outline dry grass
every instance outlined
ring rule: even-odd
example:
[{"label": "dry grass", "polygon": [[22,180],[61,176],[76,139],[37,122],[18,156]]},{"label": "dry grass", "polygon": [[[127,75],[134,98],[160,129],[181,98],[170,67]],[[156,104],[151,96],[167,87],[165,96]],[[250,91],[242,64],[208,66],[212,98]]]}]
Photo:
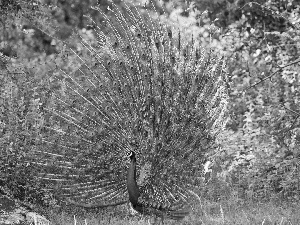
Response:
[{"label": "dry grass", "polygon": [[[198,198],[197,202],[192,205],[192,211],[190,215],[181,221],[164,220],[166,225],[176,224],[191,225],[300,225],[300,206],[299,202],[294,203],[286,201],[281,201],[274,197],[272,201],[261,203],[255,202],[252,200],[247,200],[239,198],[230,191],[231,194],[227,194],[224,190],[219,192],[219,201],[214,201],[210,198],[196,195]],[[50,220],[52,225],[119,225],[123,224],[130,225],[141,225],[156,224],[154,218],[141,216],[140,214],[132,215],[129,209],[128,205],[126,205],[98,210],[84,210],[80,208],[69,205],[66,205],[61,208],[54,209],[51,211],[47,209],[41,209],[40,213],[44,215]],[[222,196],[222,194],[227,196]]]},{"label": "dry grass", "polygon": [[[193,206],[193,210],[191,214],[182,221],[165,220],[166,225],[176,224],[189,225],[300,225],[300,207],[299,203],[274,202],[262,203],[244,202],[243,204],[230,200],[215,202],[204,200]],[[77,210],[73,207],[73,210],[67,209],[63,211],[47,211],[47,218],[52,222],[49,224],[56,225],[119,225],[123,224],[130,225],[141,225],[156,224],[153,217],[145,217],[138,214],[136,215],[130,215],[127,206],[95,211],[93,212],[89,211]],[[7,221],[13,222],[11,214],[9,220],[7,217]],[[43,221],[39,221],[39,223],[44,225]],[[33,224],[32,220],[29,224]]]},{"label": "dry grass", "polygon": [[[300,224],[300,205],[298,204],[277,203],[273,202],[256,204],[252,203],[247,203],[240,205],[230,201],[218,202],[212,202],[204,201],[200,204],[195,206],[192,213],[188,217],[181,221],[165,221],[166,225],[176,224],[207,225],[276,225],[296,225]],[[95,225],[106,224],[117,225],[121,224],[136,225],[149,225],[149,220],[153,224],[154,220],[153,218],[138,216],[140,215],[132,216],[125,215],[123,210],[117,212],[115,208],[113,213],[100,213],[87,214],[84,216],[75,216],[64,213],[58,214],[53,214],[49,217],[53,224],[58,225],[64,224],[65,225]]]}]

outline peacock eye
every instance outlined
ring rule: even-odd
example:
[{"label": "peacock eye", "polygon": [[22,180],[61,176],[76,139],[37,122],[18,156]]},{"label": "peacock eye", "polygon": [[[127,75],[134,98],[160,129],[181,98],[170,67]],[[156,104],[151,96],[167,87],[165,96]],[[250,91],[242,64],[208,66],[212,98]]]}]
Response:
[{"label": "peacock eye", "polygon": [[140,32],[137,32],[136,35],[138,38],[142,38],[140,37],[142,36]]},{"label": "peacock eye", "polygon": [[113,48],[117,48],[119,44],[117,43],[119,42],[116,41],[112,42],[112,44]]},{"label": "peacock eye", "polygon": [[128,53],[131,49],[131,46],[128,44],[126,44],[125,49]]}]

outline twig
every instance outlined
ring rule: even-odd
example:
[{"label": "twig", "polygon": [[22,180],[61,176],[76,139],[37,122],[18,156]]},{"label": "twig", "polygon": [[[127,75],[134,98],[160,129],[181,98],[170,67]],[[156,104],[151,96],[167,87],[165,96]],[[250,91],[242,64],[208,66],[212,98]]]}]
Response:
[{"label": "twig", "polygon": [[245,91],[250,90],[248,89],[252,88],[257,85],[272,77],[278,72],[279,72],[284,68],[290,66],[294,64],[300,63],[300,59],[298,60],[297,60],[286,65],[282,66],[270,75],[263,78],[258,82],[248,87]]},{"label": "twig", "polygon": [[299,117],[300,115],[300,113],[297,112],[288,108],[283,104],[282,105],[283,107],[289,111],[295,114]]}]

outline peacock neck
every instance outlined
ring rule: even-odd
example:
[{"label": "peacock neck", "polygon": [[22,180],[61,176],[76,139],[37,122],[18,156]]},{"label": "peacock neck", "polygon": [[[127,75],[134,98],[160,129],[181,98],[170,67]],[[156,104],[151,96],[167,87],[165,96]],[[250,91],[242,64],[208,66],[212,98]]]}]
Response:
[{"label": "peacock neck", "polygon": [[136,159],[134,155],[131,159],[130,164],[128,169],[127,180],[127,188],[129,196],[129,199],[133,206],[134,207],[137,205],[138,199],[140,195],[138,186],[136,180]]}]

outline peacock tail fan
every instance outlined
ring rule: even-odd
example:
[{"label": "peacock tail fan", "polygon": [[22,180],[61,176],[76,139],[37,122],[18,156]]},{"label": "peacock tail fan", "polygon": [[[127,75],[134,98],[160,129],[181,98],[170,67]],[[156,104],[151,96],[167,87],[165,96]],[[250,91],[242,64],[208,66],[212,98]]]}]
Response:
[{"label": "peacock tail fan", "polygon": [[[44,121],[43,128],[38,136],[36,145],[27,159],[35,165],[38,180],[47,183],[47,187],[58,192],[62,196],[83,203],[101,202],[106,203],[119,202],[128,199],[126,187],[126,175],[129,161],[123,158],[131,150],[137,153],[137,162],[138,182],[142,194],[141,199],[148,201],[159,198],[159,203],[175,207],[191,197],[189,190],[198,185],[201,179],[203,155],[213,146],[215,137],[223,128],[226,122],[226,109],[228,99],[226,81],[226,68],[223,58],[210,49],[206,50],[195,42],[183,40],[181,32],[151,18],[149,12],[141,13],[137,8],[123,3],[124,13],[120,8],[113,4],[110,10],[113,19],[107,16],[97,7],[92,8],[101,14],[105,21],[106,29],[102,29],[89,15],[85,17],[90,20],[89,38],[76,31],[73,35],[74,40],[79,40],[77,49],[65,41],[61,41],[63,46],[60,55],[73,55],[72,61],[55,62],[56,70],[48,77],[49,85],[47,95],[43,97]],[[79,53],[78,48],[85,50],[83,55]]]}]

